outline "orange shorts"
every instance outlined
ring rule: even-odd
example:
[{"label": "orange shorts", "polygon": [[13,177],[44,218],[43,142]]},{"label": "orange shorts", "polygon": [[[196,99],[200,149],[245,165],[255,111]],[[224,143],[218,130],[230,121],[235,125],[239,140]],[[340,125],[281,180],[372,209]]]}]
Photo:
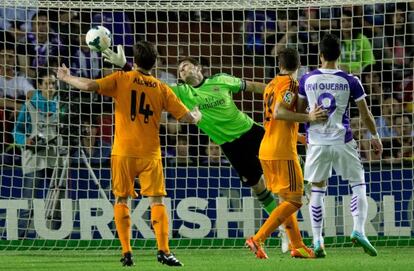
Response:
[{"label": "orange shorts", "polygon": [[135,177],[138,177],[140,186],[140,194],[144,196],[166,196],[165,183],[161,159],[146,159],[113,155],[111,158],[112,182],[112,190],[114,195],[118,197],[126,197],[130,196],[134,198],[138,196],[134,189]]},{"label": "orange shorts", "polygon": [[273,193],[281,196],[290,194],[299,195],[303,195],[303,174],[299,162],[296,158],[295,160],[260,160],[264,174],[265,179],[267,188]]}]

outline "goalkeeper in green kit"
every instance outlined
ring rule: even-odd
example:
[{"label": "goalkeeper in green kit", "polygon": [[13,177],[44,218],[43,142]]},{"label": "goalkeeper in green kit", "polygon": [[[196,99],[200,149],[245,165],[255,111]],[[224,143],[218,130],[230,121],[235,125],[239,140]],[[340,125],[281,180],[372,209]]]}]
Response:
[{"label": "goalkeeper in green kit", "polygon": [[[202,72],[202,67],[197,60],[189,57],[180,60],[178,69],[180,78],[182,82],[175,86],[170,86],[179,99],[191,110],[197,106],[203,115],[202,120],[196,125],[220,147],[225,155],[238,174],[243,185],[249,187],[269,215],[276,206],[276,201],[272,193],[266,187],[260,162],[258,156],[260,144],[264,134],[264,128],[256,123],[247,115],[238,109],[233,100],[232,94],[244,91],[263,93],[267,84],[248,81],[222,73],[205,78]],[[109,49],[102,51],[106,61],[120,67],[125,71],[131,70],[131,66],[127,63],[122,46],[118,45],[116,53]],[[282,246],[282,252],[288,252],[288,241],[285,232],[281,228]]]}]

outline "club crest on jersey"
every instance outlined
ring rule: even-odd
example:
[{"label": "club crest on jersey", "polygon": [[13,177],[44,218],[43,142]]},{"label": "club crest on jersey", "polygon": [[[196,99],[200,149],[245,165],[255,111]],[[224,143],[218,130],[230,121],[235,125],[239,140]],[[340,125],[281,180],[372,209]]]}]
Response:
[{"label": "club crest on jersey", "polygon": [[284,95],[283,100],[285,103],[290,105],[292,102],[294,97],[294,93],[290,92],[291,91],[286,91],[286,93]]}]

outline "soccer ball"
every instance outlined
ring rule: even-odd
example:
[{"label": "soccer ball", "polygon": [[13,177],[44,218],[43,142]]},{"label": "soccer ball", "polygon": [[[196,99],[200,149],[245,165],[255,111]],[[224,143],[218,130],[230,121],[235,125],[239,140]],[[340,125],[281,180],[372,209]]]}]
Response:
[{"label": "soccer ball", "polygon": [[91,50],[94,51],[101,52],[107,49],[111,44],[111,35],[110,31],[106,28],[102,26],[95,26],[88,31],[86,35],[86,43]]}]

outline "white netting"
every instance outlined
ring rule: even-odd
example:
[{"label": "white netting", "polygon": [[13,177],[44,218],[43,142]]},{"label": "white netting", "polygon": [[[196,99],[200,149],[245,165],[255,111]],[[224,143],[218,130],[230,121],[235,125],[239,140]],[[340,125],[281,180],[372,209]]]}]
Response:
[{"label": "white netting", "polygon": [[312,7],[333,6],[337,5],[341,6],[346,5],[365,5],[381,3],[390,3],[407,2],[400,0],[384,0],[380,1],[372,0],[368,0],[364,1],[360,0],[355,1],[349,0],[329,0],[325,1],[319,0],[275,0],[271,1],[255,0],[243,0],[231,1],[209,0],[204,1],[184,0],[149,0],[145,1],[127,0],[99,0],[95,1],[85,0],[66,1],[18,0],[5,0],[4,6],[15,6],[57,8],[88,8],[111,9],[118,9],[127,10],[131,9],[148,10],[178,10],[185,9],[194,10],[247,9],[268,9],[281,8]]},{"label": "white netting", "polygon": [[[380,128],[385,150],[383,158],[377,157],[369,151],[367,135],[355,113],[355,107],[351,107],[352,121],[356,139],[360,140],[361,154],[367,174],[370,207],[366,234],[389,245],[402,244],[389,241],[412,239],[413,215],[413,134],[412,115],[413,105],[414,5],[408,2],[394,1],[109,1],[5,1],[0,5],[0,109],[2,120],[2,154],[0,188],[0,225],[1,247],[22,246],[81,247],[117,245],[112,210],[113,196],[110,192],[110,171],[109,162],[113,125],[111,100],[96,95],[82,94],[59,83],[57,99],[49,105],[54,114],[43,116],[47,122],[57,125],[56,135],[46,140],[39,134],[32,143],[31,151],[47,158],[59,157],[59,165],[37,176],[22,173],[23,150],[19,146],[26,145],[29,131],[27,114],[18,119],[22,106],[44,82],[46,68],[55,68],[60,63],[66,63],[74,74],[90,78],[99,78],[113,71],[113,67],[105,65],[99,53],[92,53],[83,45],[86,31],[93,25],[104,25],[112,31],[114,45],[124,44],[128,60],[132,62],[132,46],[135,41],[144,39],[155,43],[160,54],[155,75],[169,83],[176,83],[178,59],[187,56],[199,58],[209,76],[223,71],[246,80],[268,82],[277,72],[275,57],[279,48],[289,46],[299,49],[302,65],[301,74],[319,66],[318,44],[322,35],[327,31],[336,33],[343,41],[343,62],[353,62],[343,66],[359,76],[369,96],[367,100]],[[236,174],[214,144],[194,126],[178,124],[166,116],[161,128],[168,197],[166,202],[171,214],[171,235],[178,246],[238,246],[242,238],[251,235],[262,221],[263,213],[247,188],[242,188]],[[327,199],[327,216],[325,234],[334,245],[343,244],[342,236],[348,236],[352,227],[352,218],[349,212],[350,191],[347,183],[335,177],[330,180]],[[148,201],[140,200],[132,203],[133,236],[136,246],[153,246],[153,234],[148,221]],[[237,106],[258,122],[262,122],[262,96],[245,93],[234,95]],[[366,36],[371,46],[360,56],[347,41],[360,34]],[[312,234],[307,205],[303,205],[300,228],[306,238]],[[70,240],[65,242],[7,242],[8,240]],[[40,36],[33,35],[32,17],[36,19]],[[347,31],[341,24],[351,24],[353,31]],[[79,144],[85,147],[86,164]]]}]

